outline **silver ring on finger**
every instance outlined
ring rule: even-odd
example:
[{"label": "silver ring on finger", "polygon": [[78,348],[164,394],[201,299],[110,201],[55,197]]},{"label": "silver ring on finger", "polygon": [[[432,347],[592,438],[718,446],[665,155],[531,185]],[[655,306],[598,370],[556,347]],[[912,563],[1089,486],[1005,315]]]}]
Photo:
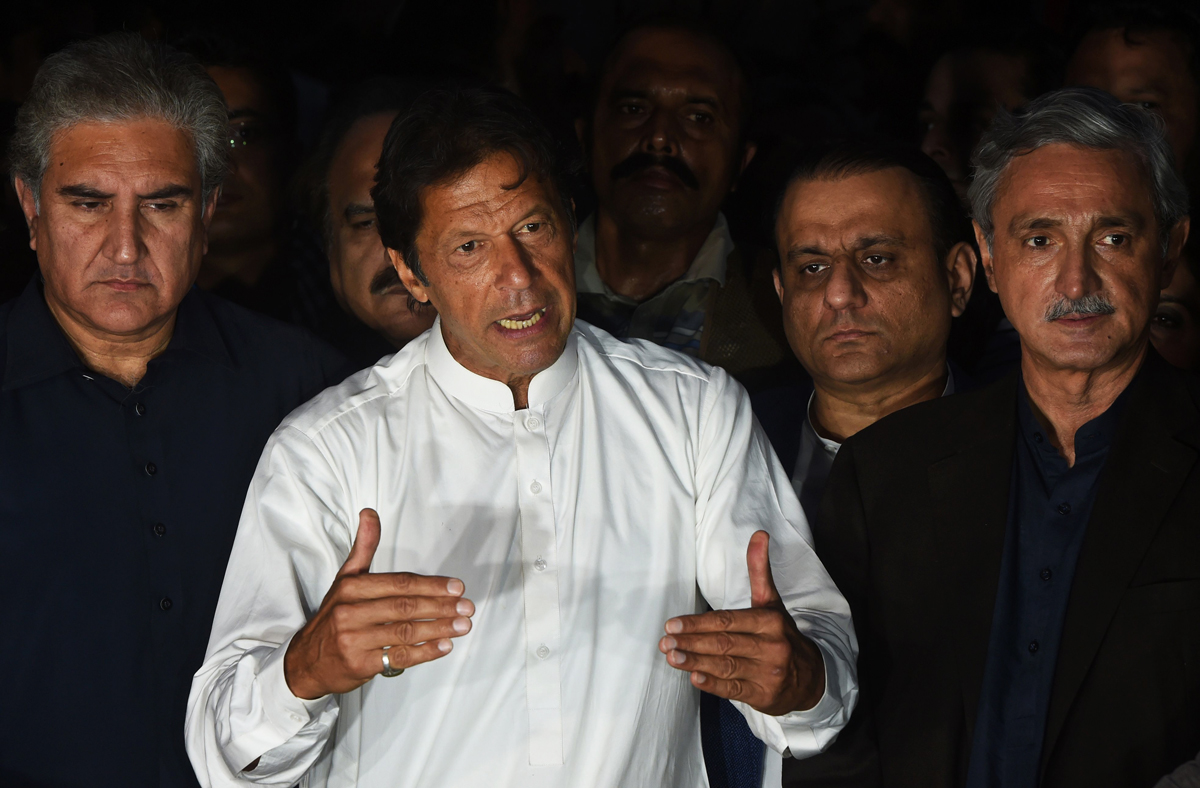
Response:
[{"label": "silver ring on finger", "polygon": [[382,662],[383,668],[381,674],[384,677],[390,678],[399,676],[404,673],[405,668],[393,668],[390,663],[387,646],[385,648],[382,655]]}]

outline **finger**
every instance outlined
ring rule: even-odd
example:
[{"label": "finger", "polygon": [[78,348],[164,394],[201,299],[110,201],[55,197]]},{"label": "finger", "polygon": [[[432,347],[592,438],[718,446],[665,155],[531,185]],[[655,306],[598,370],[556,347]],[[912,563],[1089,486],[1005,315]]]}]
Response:
[{"label": "finger", "polygon": [[[406,669],[413,666],[429,662],[444,656],[453,649],[453,643],[448,639],[439,639],[418,645],[396,646],[388,649],[389,663],[393,669],[402,668]],[[382,656],[385,650],[381,648],[364,653],[364,673],[368,675],[381,673],[383,669]]]},{"label": "finger", "polygon": [[668,664],[677,669],[692,672],[701,672],[713,677],[729,680],[736,679],[746,679],[753,675],[754,667],[760,663],[753,659],[728,655],[717,656],[713,655],[700,655],[671,649],[666,655]]},{"label": "finger", "polygon": [[447,596],[435,597],[404,596],[400,597],[389,597],[337,604],[331,614],[339,631],[353,631],[387,623],[418,620],[449,619],[472,616],[475,611],[474,604],[468,599]]},{"label": "finger", "polygon": [[668,620],[664,630],[670,635],[716,632],[731,632],[751,634],[773,634],[780,630],[782,616],[778,610],[770,608],[749,608],[734,610],[717,610],[701,614],[681,616]]},{"label": "finger", "polygon": [[461,637],[467,634],[471,628],[471,621],[463,616],[450,619],[440,619],[428,621],[408,622],[400,622],[376,626],[355,632],[342,642],[356,651],[370,651],[388,646],[409,646],[443,639]]},{"label": "finger", "polygon": [[713,695],[731,700],[738,700],[754,706],[758,699],[756,695],[756,688],[744,680],[738,679],[724,679],[707,674],[701,671],[693,671],[690,675],[691,683],[698,688]]},{"label": "finger", "polygon": [[770,536],[766,531],[760,530],[752,534],[747,551],[747,561],[751,591],[751,607],[760,608],[779,603],[782,603],[774,582],[769,559],[769,548]]},{"label": "finger", "polygon": [[766,640],[757,635],[724,632],[689,635],[668,635],[659,640],[659,650],[664,654],[674,650],[697,654],[720,655],[729,655],[737,657],[758,657],[763,653],[767,645]]},{"label": "finger", "polygon": [[461,580],[443,576],[429,576],[403,572],[393,573],[367,573],[340,577],[334,588],[335,601],[342,603],[361,600],[378,599],[389,597],[413,596],[459,598],[465,589]]},{"label": "finger", "polygon": [[359,523],[355,539],[349,555],[339,571],[338,576],[356,575],[368,572],[380,540],[381,525],[378,515],[373,509],[367,508],[360,511]]}]

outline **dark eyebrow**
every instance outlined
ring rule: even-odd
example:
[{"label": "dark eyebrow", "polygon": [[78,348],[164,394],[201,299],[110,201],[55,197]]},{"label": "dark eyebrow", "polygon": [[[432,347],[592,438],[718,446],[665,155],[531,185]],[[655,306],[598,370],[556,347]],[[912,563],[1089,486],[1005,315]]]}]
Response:
[{"label": "dark eyebrow", "polygon": [[906,239],[901,235],[897,235],[877,234],[879,235],[866,236],[856,239],[853,248],[857,251],[859,251],[876,246],[893,246],[904,245]]},{"label": "dark eyebrow", "polygon": [[67,197],[90,199],[109,199],[116,195],[100,191],[99,189],[81,184],[73,184],[61,187],[57,190],[60,195]]},{"label": "dark eyebrow", "polygon": [[813,246],[795,246],[788,249],[786,256],[787,260],[791,261],[807,255],[822,256],[828,256],[828,252],[819,247]]},{"label": "dark eyebrow", "polygon": [[1009,232],[1012,234],[1017,234],[1023,231],[1032,230],[1051,229],[1062,225],[1061,220],[1045,217],[1032,217],[1026,215],[1022,216],[1017,216],[1012,219],[1009,226]]},{"label": "dark eyebrow", "polygon": [[1116,215],[1105,215],[1097,218],[1097,226],[1101,228],[1116,228],[1127,227],[1136,231],[1140,231],[1146,226],[1146,219],[1141,214],[1136,213],[1124,216]]},{"label": "dark eyebrow", "polygon": [[349,221],[357,217],[376,214],[373,204],[359,203],[350,203],[345,208],[343,213],[346,220]]},{"label": "dark eyebrow", "polygon": [[187,196],[188,197],[192,196],[193,190],[190,188],[181,184],[170,184],[147,194],[138,195],[138,198],[144,200],[157,200],[168,199]]},{"label": "dark eyebrow", "polygon": [[689,95],[686,99],[686,103],[691,104],[699,104],[708,106],[714,109],[719,109],[720,107],[719,101],[715,98],[707,96]]}]

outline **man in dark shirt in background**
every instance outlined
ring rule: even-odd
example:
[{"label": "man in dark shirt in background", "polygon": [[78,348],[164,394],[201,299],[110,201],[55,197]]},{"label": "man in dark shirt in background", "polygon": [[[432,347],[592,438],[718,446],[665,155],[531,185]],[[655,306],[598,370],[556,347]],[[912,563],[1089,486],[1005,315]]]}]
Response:
[{"label": "man in dark shirt in background", "polygon": [[343,361],[332,351],[294,328],[252,314],[193,288],[226,163],[227,119],[220,92],[193,59],[125,33],[74,45],[46,60],[18,117],[10,154],[15,182],[41,272],[19,297],[0,308],[0,633],[0,675],[10,677],[0,722],[0,784],[7,786],[195,786],[183,745],[183,721],[190,680],[201,661],[246,489],[265,441],[286,414],[338,378]]},{"label": "man in dark shirt in background", "polygon": [[1187,195],[1162,132],[1150,114],[1097,90],[1076,88],[1040,96],[1015,116],[1001,111],[978,148],[970,195],[983,267],[1021,339],[1021,366],[1006,378],[979,391],[911,406],[884,419],[845,442],[835,462],[813,534],[818,552],[851,605],[860,642],[861,709],[871,718],[878,758],[874,779],[893,786],[1005,788],[1150,785],[1200,749],[1200,673],[1184,668],[1200,661],[1200,392],[1195,378],[1170,366],[1150,347],[1150,322],[1188,234]]}]

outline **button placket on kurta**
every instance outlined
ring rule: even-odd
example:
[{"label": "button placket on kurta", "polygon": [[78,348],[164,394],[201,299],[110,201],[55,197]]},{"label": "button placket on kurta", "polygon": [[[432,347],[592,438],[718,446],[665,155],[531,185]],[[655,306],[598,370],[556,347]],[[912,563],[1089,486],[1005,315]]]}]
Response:
[{"label": "button placket on kurta", "polygon": [[517,460],[517,476],[522,552],[522,578],[525,618],[527,703],[529,718],[529,762],[533,767],[563,764],[563,734],[560,674],[561,652],[557,546],[550,468],[550,454],[543,407],[514,414],[514,436]]}]

